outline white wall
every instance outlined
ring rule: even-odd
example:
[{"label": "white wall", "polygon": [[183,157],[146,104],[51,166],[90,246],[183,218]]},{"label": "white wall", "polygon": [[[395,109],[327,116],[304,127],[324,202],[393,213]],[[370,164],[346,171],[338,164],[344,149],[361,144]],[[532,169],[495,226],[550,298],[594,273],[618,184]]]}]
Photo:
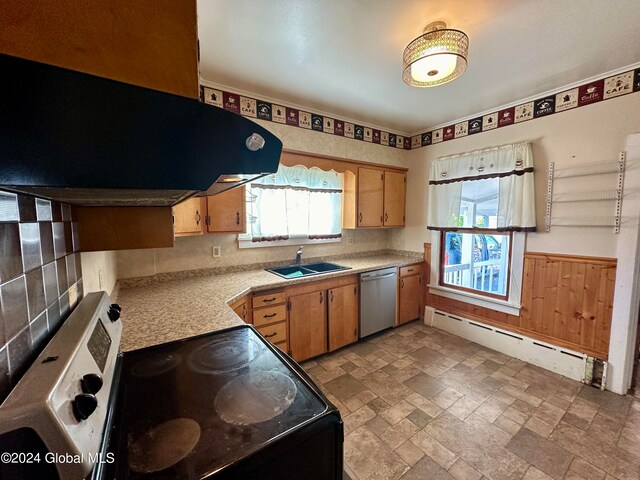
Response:
[{"label": "white wall", "polygon": [[[84,294],[104,290],[111,296],[118,277],[117,266],[117,256],[115,251],[103,251],[101,252],[87,252],[81,253],[81,257]],[[100,285],[100,272],[102,272],[102,285]]]},{"label": "white wall", "polygon": [[[391,232],[390,248],[422,252],[424,242],[430,242],[431,236],[426,227],[427,188],[430,160],[442,156],[527,140],[532,140],[536,173],[536,202],[538,233],[528,234],[527,243],[528,251],[611,257],[616,257],[616,236],[611,228],[553,227],[549,233],[544,232],[544,222],[547,166],[550,161],[555,162],[556,168],[617,159],[619,152],[625,149],[625,142],[628,135],[640,131],[640,95],[633,94],[534,120],[414,150],[408,153],[404,165],[409,168],[407,187],[407,229]],[[612,176],[602,177],[595,176],[573,181],[568,179],[563,185],[576,190],[612,188]],[[584,215],[594,215],[592,208],[605,209],[607,213],[613,211],[612,203],[603,206],[580,206]],[[556,206],[557,214],[570,214],[560,210],[563,206]],[[562,187],[559,180],[556,185]]]}]

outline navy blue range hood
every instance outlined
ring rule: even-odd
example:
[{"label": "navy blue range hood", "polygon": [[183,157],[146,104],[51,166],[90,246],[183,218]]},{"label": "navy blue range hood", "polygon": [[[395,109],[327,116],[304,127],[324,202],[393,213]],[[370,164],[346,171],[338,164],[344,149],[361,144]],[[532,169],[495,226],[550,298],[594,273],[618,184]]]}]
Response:
[{"label": "navy blue range hood", "polygon": [[171,206],[193,195],[211,195],[277,171],[283,143],[267,130],[244,117],[198,101],[31,61],[0,54],[0,188],[33,194],[80,205],[100,205]]}]

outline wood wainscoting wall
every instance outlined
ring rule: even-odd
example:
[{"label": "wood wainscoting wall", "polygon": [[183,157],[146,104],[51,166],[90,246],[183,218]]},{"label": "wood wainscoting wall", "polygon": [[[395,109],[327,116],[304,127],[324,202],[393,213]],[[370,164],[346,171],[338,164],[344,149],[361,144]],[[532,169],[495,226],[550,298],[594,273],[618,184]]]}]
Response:
[{"label": "wood wainscoting wall", "polygon": [[[542,253],[525,252],[522,291],[522,304],[519,317],[429,293],[430,269],[425,271],[425,304],[443,311],[495,326],[600,358],[605,360],[608,354],[617,259]],[[431,245],[425,243],[425,259],[428,266],[431,258]]]}]

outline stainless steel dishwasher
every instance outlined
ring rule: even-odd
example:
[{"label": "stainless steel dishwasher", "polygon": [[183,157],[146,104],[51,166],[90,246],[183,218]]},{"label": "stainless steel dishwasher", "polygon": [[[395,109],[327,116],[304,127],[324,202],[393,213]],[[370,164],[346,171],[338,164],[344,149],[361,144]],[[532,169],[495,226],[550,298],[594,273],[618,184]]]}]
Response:
[{"label": "stainless steel dishwasher", "polygon": [[395,324],[396,315],[397,269],[393,267],[365,273],[360,275],[360,338],[362,338],[385,329],[391,327]]}]

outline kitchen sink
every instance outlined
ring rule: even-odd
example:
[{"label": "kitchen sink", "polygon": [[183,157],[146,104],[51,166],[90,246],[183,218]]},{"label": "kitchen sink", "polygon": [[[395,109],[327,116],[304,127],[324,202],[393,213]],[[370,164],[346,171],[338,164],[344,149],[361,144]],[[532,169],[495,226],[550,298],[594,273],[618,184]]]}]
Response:
[{"label": "kitchen sink", "polygon": [[327,262],[321,262],[317,263],[304,265],[304,268],[320,273],[335,271],[342,270],[347,270],[351,268],[336,264]]},{"label": "kitchen sink", "polygon": [[266,269],[269,272],[277,275],[283,278],[290,279],[304,277],[317,274],[350,269],[349,267],[327,262],[318,263],[303,265],[293,265],[291,266]]}]

